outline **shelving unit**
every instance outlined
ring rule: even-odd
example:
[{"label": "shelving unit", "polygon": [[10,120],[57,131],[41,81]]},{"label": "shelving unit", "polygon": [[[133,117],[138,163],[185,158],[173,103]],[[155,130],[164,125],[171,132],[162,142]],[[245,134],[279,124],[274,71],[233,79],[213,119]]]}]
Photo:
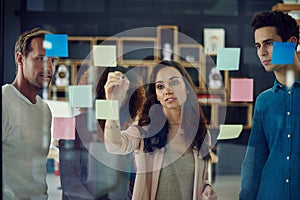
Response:
[{"label": "shelving unit", "polygon": [[272,7],[272,10],[280,10],[286,12],[294,10],[300,10],[300,4],[290,4],[278,3]]},{"label": "shelving unit", "polygon": [[[156,36],[144,36],[138,37],[134,36],[114,37],[95,36],[97,37],[83,36],[68,36],[70,55],[68,59],[59,60],[58,65],[65,65],[70,68],[70,85],[76,84],[76,81],[79,69],[83,66],[90,65],[92,66],[92,56],[93,45],[116,45],[117,64],[128,68],[141,67],[145,67],[146,73],[144,73],[149,75],[153,66],[159,62],[159,58],[162,54],[163,46],[164,42],[171,42],[172,52],[173,52],[172,59],[181,63],[187,70],[191,76],[195,84],[198,95],[213,97],[221,97],[216,99],[210,98],[205,102],[200,102],[206,109],[207,113],[205,113],[210,120],[210,128],[218,129],[220,124],[225,121],[220,120],[220,116],[224,114],[222,108],[223,107],[238,107],[245,108],[243,122],[234,122],[237,123],[243,123],[245,129],[251,129],[252,120],[252,112],[253,108],[251,102],[229,102],[229,71],[222,71],[223,86],[219,89],[209,89],[206,84],[209,71],[207,68],[207,56],[204,52],[204,47],[200,44],[178,42],[178,27],[169,25],[161,25],[157,27]],[[53,97],[53,88],[57,90],[56,98],[58,100],[68,101],[68,87],[54,87],[56,82],[49,86],[49,94],[50,98]],[[65,97],[57,95],[58,92],[65,93]],[[191,55],[192,60],[187,59]]]},{"label": "shelving unit", "polygon": [[[277,10],[285,12],[296,11],[300,11],[300,4],[288,4],[279,3],[275,4],[273,7],[272,5],[272,10]],[[300,19],[296,19],[298,25],[300,25]]]}]

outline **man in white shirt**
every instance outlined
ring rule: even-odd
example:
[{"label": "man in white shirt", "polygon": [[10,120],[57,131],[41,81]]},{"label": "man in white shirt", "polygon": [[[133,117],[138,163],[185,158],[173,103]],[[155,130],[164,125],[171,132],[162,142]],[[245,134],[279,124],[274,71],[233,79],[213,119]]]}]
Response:
[{"label": "man in white shirt", "polygon": [[4,199],[47,199],[46,166],[47,156],[49,149],[51,133],[50,129],[52,116],[49,107],[38,94],[43,88],[48,87],[55,70],[56,57],[47,57],[43,45],[45,34],[51,34],[51,32],[39,28],[35,28],[21,34],[18,38],[15,45],[16,77],[12,84],[7,84],[2,87],[2,144],[3,168],[2,172],[3,180],[2,190]]}]

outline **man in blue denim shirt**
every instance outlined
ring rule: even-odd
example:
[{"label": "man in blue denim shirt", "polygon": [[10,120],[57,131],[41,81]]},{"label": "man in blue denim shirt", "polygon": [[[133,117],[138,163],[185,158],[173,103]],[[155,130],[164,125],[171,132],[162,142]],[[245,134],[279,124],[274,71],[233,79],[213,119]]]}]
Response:
[{"label": "man in blue denim shirt", "polygon": [[[300,65],[295,51],[293,64],[272,64],[273,42],[293,42],[298,44],[299,36],[299,27],[294,19],[289,15],[279,11],[267,11],[256,14],[251,23],[254,32],[255,44],[259,58],[266,71],[273,71],[276,78],[273,87],[261,93],[257,98],[254,112],[253,125],[245,157],[242,166],[242,174],[240,197],[241,200],[251,199],[266,200],[282,200],[291,199],[295,200],[300,198],[300,77],[299,75]],[[291,73],[292,77],[286,75]]]}]

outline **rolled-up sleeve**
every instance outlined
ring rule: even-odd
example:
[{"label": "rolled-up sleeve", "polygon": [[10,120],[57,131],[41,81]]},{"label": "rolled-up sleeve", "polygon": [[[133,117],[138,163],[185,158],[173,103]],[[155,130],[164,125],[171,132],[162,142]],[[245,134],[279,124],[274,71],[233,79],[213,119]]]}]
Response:
[{"label": "rolled-up sleeve", "polygon": [[109,141],[109,139],[105,137],[105,146],[107,150],[109,153],[118,154],[127,154],[132,152],[137,149],[139,149],[142,138],[138,127],[136,126],[130,126],[127,130],[121,131],[121,144],[122,145],[118,146]]}]

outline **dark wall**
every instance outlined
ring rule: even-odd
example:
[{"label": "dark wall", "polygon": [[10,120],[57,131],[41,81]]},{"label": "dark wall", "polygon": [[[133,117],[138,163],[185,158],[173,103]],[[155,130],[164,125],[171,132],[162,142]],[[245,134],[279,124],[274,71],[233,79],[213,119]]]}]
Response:
[{"label": "dark wall", "polygon": [[1,15],[3,15],[3,24],[0,24],[4,27],[3,43],[1,43],[1,48],[3,51],[3,58],[1,54],[1,66],[3,74],[1,74],[4,83],[11,82],[14,80],[16,67],[15,65],[14,58],[14,47],[15,41],[17,37],[21,30],[21,27],[20,22],[21,22],[20,18],[17,14],[18,11],[20,11],[20,4],[21,6],[20,0],[1,0],[3,3],[3,12],[1,12]]},{"label": "dark wall", "polygon": [[66,33],[70,35],[83,36],[110,36],[133,28],[144,27],[155,27],[158,25],[177,25],[180,32],[185,34],[203,45],[203,28],[224,28],[226,32],[225,35],[225,47],[241,47],[241,52],[240,71],[230,72],[230,76],[235,77],[246,77],[255,79],[255,96],[273,83],[273,75],[265,72],[256,55],[256,51],[253,44],[253,36],[249,26],[250,19],[254,12],[265,10],[270,10],[272,6],[281,1],[271,0],[264,1],[258,0],[155,0],[42,0],[3,0],[5,8],[4,11],[4,44],[0,47],[5,50],[3,60],[4,67],[3,78],[4,83],[13,81],[15,68],[13,51],[15,39],[19,33],[25,30],[36,26],[40,26],[51,30],[57,33]]},{"label": "dark wall", "polygon": [[[260,63],[257,57],[254,45],[253,35],[249,25],[252,15],[256,12],[264,10],[270,10],[272,6],[282,1],[272,0],[267,0],[263,1],[259,0],[1,0],[1,25],[3,32],[1,29],[1,69],[3,81],[1,79],[1,84],[12,82],[15,75],[14,52],[14,43],[19,33],[30,28],[37,26],[43,27],[57,33],[65,33],[69,35],[80,36],[111,36],[130,29],[141,27],[155,27],[158,25],[177,25],[180,32],[185,34],[194,39],[201,44],[203,44],[203,28],[225,28],[225,47],[241,47],[240,71],[229,72],[231,77],[241,77],[254,78],[254,98],[263,90],[273,85],[274,77],[272,73],[266,73]],[[240,172],[240,164],[243,158],[245,147],[239,144],[247,144],[250,131],[245,129],[238,139],[225,141],[218,144],[220,152],[217,173],[230,174],[235,174]],[[225,155],[231,155],[231,152],[240,152],[229,160]]]}]

